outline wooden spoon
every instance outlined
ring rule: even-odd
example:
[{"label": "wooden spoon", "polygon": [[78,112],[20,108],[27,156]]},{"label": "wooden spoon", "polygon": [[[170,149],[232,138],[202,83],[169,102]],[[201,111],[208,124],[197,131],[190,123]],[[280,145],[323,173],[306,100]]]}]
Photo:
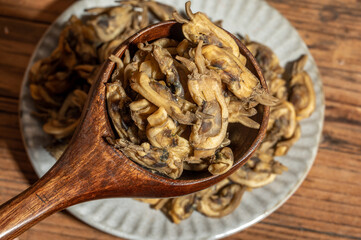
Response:
[{"label": "wooden spoon", "polygon": [[[217,183],[231,174],[244,164],[252,155],[264,137],[269,116],[269,107],[259,106],[258,113],[253,119],[261,124],[260,129],[255,130],[238,125],[230,126],[232,130],[230,136],[236,161],[232,169],[225,174],[217,176],[212,176],[208,173],[197,173],[193,172],[185,173],[181,179],[175,180],[155,174],[138,165],[129,159],[118,150],[106,142],[105,137],[114,137],[112,129],[107,112],[105,93],[105,84],[110,78],[115,67],[114,63],[108,60],[104,65],[97,82],[93,84],[85,107],[82,114],[81,121],[66,151],[51,169],[33,185],[17,196],[0,206],[0,239],[10,239],[14,238],[41,220],[54,213],[73,205],[90,200],[115,197],[156,198],[172,197],[189,194],[206,188]],[[183,39],[181,25],[172,20],[151,26],[139,32],[126,41],[113,54],[121,58],[126,49],[135,49],[137,44],[165,37],[176,39]],[[250,70],[259,78],[263,88],[267,89],[262,73],[254,58],[243,44],[235,38],[242,54],[246,56]]]}]

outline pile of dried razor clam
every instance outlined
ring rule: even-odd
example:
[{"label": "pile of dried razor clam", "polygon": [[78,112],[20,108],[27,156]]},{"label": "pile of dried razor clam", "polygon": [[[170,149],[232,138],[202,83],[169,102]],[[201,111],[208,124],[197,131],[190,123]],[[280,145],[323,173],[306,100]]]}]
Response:
[{"label": "pile of dried razor clam", "polygon": [[[232,45],[220,45],[216,38],[204,38],[204,34],[196,35],[186,33],[209,31],[210,21],[201,13],[192,14],[188,4],[187,13],[190,20],[185,19],[176,14],[175,19],[184,24],[185,40],[179,43],[169,39],[162,39],[152,43],[140,44],[138,53],[131,57],[128,52],[122,60],[111,55],[110,59],[118,64],[108,88],[107,95],[110,104],[118,99],[117,111],[109,112],[120,139],[109,141],[122,149],[129,157],[150,168],[155,169],[174,178],[179,177],[183,168],[195,170],[207,169],[214,174],[219,174],[225,171],[231,166],[232,152],[227,146],[226,124],[233,121],[239,122],[249,127],[259,127],[249,117],[256,114],[254,108],[258,103],[271,105],[275,104],[274,97],[279,101],[272,107],[266,138],[252,159],[243,167],[229,178],[210,188],[194,194],[172,199],[158,199],[140,200],[150,204],[152,208],[163,211],[175,224],[189,217],[194,210],[210,217],[222,217],[232,212],[239,204],[245,190],[261,187],[273,181],[277,175],[287,169],[273,158],[284,155],[300,136],[299,120],[310,116],[315,107],[315,99],[312,82],[307,73],[303,69],[308,57],[303,56],[291,64],[289,70],[285,72],[274,53],[265,46],[247,39],[241,39],[255,56],[263,71],[273,98],[263,93],[256,80],[249,87],[240,88],[231,81],[229,74],[222,74],[225,65],[212,61],[218,50],[218,59],[229,65],[231,74],[238,74],[231,65],[244,66],[244,60]],[[134,33],[151,23],[152,19],[167,20],[172,18],[173,8],[153,1],[141,1],[131,0],[120,3],[118,7],[90,9],[86,11],[90,14],[85,21],[72,17],[62,32],[58,46],[50,56],[34,64],[30,74],[30,90],[38,109],[38,114],[46,120],[43,128],[45,132],[54,136],[57,142],[51,149],[55,157],[60,156],[78,122],[89,88],[100,65],[120,43]],[[200,132],[213,135],[211,148],[202,146],[202,136]],[[150,151],[159,162],[144,158]],[[208,95],[198,95],[206,85]],[[195,85],[189,86],[185,81],[193,81]]]},{"label": "pile of dried razor clam", "polygon": [[79,118],[92,82],[96,76],[101,64],[108,58],[115,48],[128,38],[143,28],[156,21],[162,21],[169,20],[174,10],[172,7],[151,1],[133,1],[123,2],[120,6],[105,8],[95,8],[86,10],[86,16],[82,20],[73,15],[68,21],[61,33],[57,47],[49,57],[37,61],[32,67],[29,75],[31,95],[35,102],[40,116],[44,118],[46,122],[43,128],[45,132],[62,141],[71,137],[79,121]]},{"label": "pile of dried razor clam", "polygon": [[111,60],[117,63],[117,68],[113,74],[111,83],[107,84],[107,96],[108,112],[119,137],[115,140],[109,138],[108,141],[134,161],[141,165],[175,179],[180,177],[184,169],[198,171],[207,170],[215,176],[226,172],[232,167],[234,159],[233,152],[228,146],[230,142],[228,138],[228,123],[240,123],[249,127],[258,129],[260,125],[249,117],[257,114],[256,106],[260,103],[269,105],[273,105],[279,101],[263,90],[257,77],[245,67],[246,59],[240,53],[238,45],[230,35],[210,21],[204,13],[192,13],[189,1],[186,5],[186,11],[190,20],[185,19],[175,12],[174,16],[177,21],[182,23],[182,30],[185,37],[181,42],[166,38],[159,39],[152,43],[144,43],[138,44],[138,50],[131,59],[129,50],[123,60],[111,55]]},{"label": "pile of dried razor clam", "polygon": [[171,221],[178,223],[190,217],[193,211],[197,211],[208,217],[219,218],[231,213],[239,206],[243,194],[246,190],[250,191],[255,188],[260,188],[274,181],[277,175],[288,169],[274,158],[284,156],[292,146],[301,136],[301,131],[299,121],[309,117],[315,109],[315,95],[311,78],[304,69],[308,57],[305,55],[294,61],[289,63],[286,71],[280,66],[277,56],[273,53],[271,49],[259,43],[250,41],[246,37],[243,42],[256,58],[262,70],[268,84],[270,93],[280,101],[271,108],[270,119],[267,130],[266,136],[261,145],[257,150],[255,154],[246,164],[225,180],[212,187],[191,195],[170,199],[152,199],[140,200],[149,203],[153,208],[160,210],[169,217]]}]

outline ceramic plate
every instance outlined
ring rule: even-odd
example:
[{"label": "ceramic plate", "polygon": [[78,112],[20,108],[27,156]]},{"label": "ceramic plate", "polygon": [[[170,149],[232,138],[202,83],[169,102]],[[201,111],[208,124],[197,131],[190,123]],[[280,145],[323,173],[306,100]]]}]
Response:
[{"label": "ceramic plate", "polygon": [[[281,206],[296,190],[305,178],[314,161],[318,149],[324,117],[324,105],[321,80],[316,65],[305,44],[290,23],[264,1],[260,0],[193,0],[192,10],[205,12],[214,20],[223,19],[223,27],[233,33],[247,34],[251,39],[265,44],[273,49],[279,58],[283,67],[287,61],[296,59],[302,54],[310,55],[305,69],[312,77],[317,98],[316,110],[310,118],[301,122],[302,132],[302,137],[292,148],[287,155],[278,159],[290,169],[279,177],[272,183],[260,189],[245,193],[241,205],[231,214],[220,219],[213,219],[205,217],[198,213],[194,213],[190,218],[177,225],[171,223],[161,212],[150,209],[148,205],[131,199],[121,199],[99,200],[78,205],[68,209],[72,214],[88,224],[110,234],[128,239],[181,240],[210,239],[219,239],[244,229],[264,218]],[[63,24],[74,14],[81,17],[84,9],[99,6],[110,6],[116,4],[111,0],[89,0],[76,2],[61,15],[48,30],[38,44],[25,75],[20,98],[21,128],[27,152],[37,174],[41,177],[56,161],[44,148],[51,138],[41,131],[41,123],[30,114],[35,108],[29,94],[28,77],[29,70],[35,61],[48,56],[56,46]],[[173,6],[180,10],[184,9],[185,0],[162,0],[160,1]]]}]

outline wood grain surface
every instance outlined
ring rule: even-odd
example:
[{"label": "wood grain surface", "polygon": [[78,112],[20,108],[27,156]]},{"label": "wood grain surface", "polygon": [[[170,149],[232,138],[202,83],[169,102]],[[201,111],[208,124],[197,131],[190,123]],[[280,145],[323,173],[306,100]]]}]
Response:
[{"label": "wood grain surface", "polygon": [[[299,32],[309,47],[321,72],[326,98],[326,114],[322,143],[315,163],[305,181],[296,193],[279,209],[263,221],[243,231],[227,238],[225,240],[255,239],[361,239],[361,69],[361,0],[268,0],[267,2],[281,12]],[[25,69],[36,44],[52,21],[74,1],[70,0],[0,0],[0,203],[4,202],[25,189],[38,179],[26,155],[21,139],[17,114],[20,86]],[[36,240],[93,239],[119,239],[90,227],[76,219],[66,212],[60,212],[48,218],[23,234],[18,239]]]}]

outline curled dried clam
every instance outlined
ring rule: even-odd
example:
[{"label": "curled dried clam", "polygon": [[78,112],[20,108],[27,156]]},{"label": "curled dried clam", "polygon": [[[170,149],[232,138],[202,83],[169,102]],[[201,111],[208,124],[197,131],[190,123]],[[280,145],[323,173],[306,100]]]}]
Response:
[{"label": "curled dried clam", "polygon": [[194,14],[191,9],[191,3],[190,1],[186,3],[186,11],[187,15],[190,19],[189,20],[184,18],[178,13],[174,12],[173,16],[178,22],[183,23],[183,33],[186,39],[192,43],[196,44],[202,41],[206,44],[218,46],[218,47],[227,49],[229,51],[236,57],[240,57],[240,53],[239,48],[232,37],[226,32],[215,24],[203,13],[199,12]]},{"label": "curled dried clam", "polygon": [[[224,182],[196,194],[197,199],[193,205],[196,210],[209,217],[218,217],[226,215],[235,209],[238,205],[245,190],[250,191],[255,188],[259,188],[271,183],[275,180],[277,176],[287,170],[287,167],[277,161],[276,157],[285,155],[292,146],[301,136],[301,128],[299,122],[302,118],[302,108],[296,106],[299,101],[306,103],[304,109],[310,112],[304,117],[308,117],[314,109],[314,101],[315,97],[311,81],[305,77],[307,73],[303,70],[307,58],[304,56],[291,63],[292,68],[288,73],[280,66],[277,56],[273,53],[271,49],[259,43],[252,42],[248,39],[243,39],[245,43],[254,54],[263,71],[269,85],[271,94],[280,101],[275,106],[271,107],[270,119],[266,136],[262,144],[255,154],[246,164],[233,174]],[[246,103],[235,96],[231,94],[225,99],[228,105],[229,117],[229,122],[238,121],[242,120],[245,125],[249,118],[255,114],[252,106],[252,101]],[[237,194],[225,194],[226,191],[218,191],[229,184],[228,180],[238,187],[236,190]],[[169,209],[182,208],[180,205],[173,205],[169,201],[167,207],[163,207],[162,211],[166,213]],[[194,69],[194,64],[189,63],[190,69]],[[183,208],[178,210],[179,213],[188,209]],[[238,115],[236,120],[232,120],[234,115]],[[189,216],[189,214],[184,214],[183,219]],[[178,224],[180,217],[176,220],[172,219]],[[201,162],[198,166],[202,169]],[[207,165],[203,163],[203,168]],[[230,187],[230,193],[233,187]],[[233,203],[228,206],[227,203]]]},{"label": "curled dried clam", "polygon": [[202,191],[195,195],[198,197],[199,201],[197,205],[197,210],[203,214],[209,217],[217,218],[222,217],[231,213],[239,204],[242,198],[245,188],[239,184],[233,183],[227,179],[212,187]]},{"label": "curled dried clam", "polygon": [[297,119],[300,120],[307,118],[311,115],[314,110],[316,106],[315,95],[312,80],[306,71],[303,70],[307,61],[307,55],[302,55],[297,61],[293,62],[293,68],[292,66],[291,76],[289,80],[290,91],[289,100],[294,106],[297,114]]},{"label": "curled dried clam", "polygon": [[[189,1],[186,5],[186,10],[190,20],[182,19],[178,13],[174,13],[175,18],[182,23],[182,30],[185,38],[179,42],[175,40],[166,38],[159,39],[151,43],[139,43],[134,55],[121,59],[111,56],[111,60],[117,63],[116,76],[112,78],[112,82],[107,84],[107,96],[108,110],[117,131],[119,139],[110,141],[126,155],[137,162],[151,169],[156,170],[172,178],[178,178],[184,169],[199,171],[208,169],[211,174],[218,175],[227,172],[233,165],[234,157],[231,148],[225,146],[229,122],[240,123],[253,128],[259,128],[259,124],[250,118],[257,113],[256,106],[260,103],[268,105],[274,105],[276,101],[260,87],[259,79],[245,66],[244,57],[240,54],[238,46],[234,39],[226,32],[212,23],[205,14],[201,13],[192,14]],[[148,144],[150,153],[146,154],[144,144]],[[133,145],[125,146],[126,141],[130,141]],[[253,103],[250,108],[249,102]],[[166,154],[161,155],[161,151]]]},{"label": "curled dried clam", "polygon": [[[59,157],[65,149],[68,141],[77,125],[87,94],[101,63],[110,57],[117,65],[107,89],[108,108],[119,139],[107,139],[111,143],[140,164],[154,171],[160,172],[173,178],[178,178],[184,169],[196,171],[209,171],[213,174],[222,174],[233,164],[233,155],[226,132],[224,137],[223,125],[237,122],[252,128],[259,128],[258,124],[250,118],[257,113],[255,106],[260,103],[272,105],[271,116],[265,140],[252,158],[229,178],[210,188],[188,196],[171,199],[139,199],[167,215],[171,221],[178,223],[190,217],[193,212],[197,211],[208,217],[222,217],[234,211],[238,206],[245,191],[261,187],[270,183],[287,168],[278,162],[276,157],[283,156],[301,136],[300,120],[309,117],[315,107],[315,95],[310,77],[304,69],[308,56],[303,56],[289,64],[289,69],[284,70],[279,64],[278,58],[269,47],[252,41],[247,37],[241,39],[254,55],[262,70],[269,87],[271,98],[258,89],[255,79],[245,83],[240,76],[252,79],[244,69],[245,61],[233,39],[202,13],[193,13],[188,2],[186,6],[187,20],[175,12],[174,18],[182,23],[186,39],[180,42],[169,39],[161,39],[151,44],[143,44],[132,57],[128,51],[123,59],[110,56],[113,50],[134,33],[153,22],[153,17],[159,20],[168,20],[173,18],[174,7],[148,0],[127,0],[114,7],[89,9],[85,21],[72,16],[62,31],[57,48],[50,56],[35,63],[30,72],[30,91],[38,110],[37,115],[45,120],[43,130],[59,140],[59,144],[49,148],[53,155]],[[212,136],[209,141],[211,147],[203,147],[201,142],[206,136]],[[189,88],[188,83],[190,79],[201,89]],[[149,95],[147,99],[131,87]],[[222,98],[217,97],[220,91],[213,88],[220,85]],[[204,86],[204,82],[209,84],[209,88]]]}]

